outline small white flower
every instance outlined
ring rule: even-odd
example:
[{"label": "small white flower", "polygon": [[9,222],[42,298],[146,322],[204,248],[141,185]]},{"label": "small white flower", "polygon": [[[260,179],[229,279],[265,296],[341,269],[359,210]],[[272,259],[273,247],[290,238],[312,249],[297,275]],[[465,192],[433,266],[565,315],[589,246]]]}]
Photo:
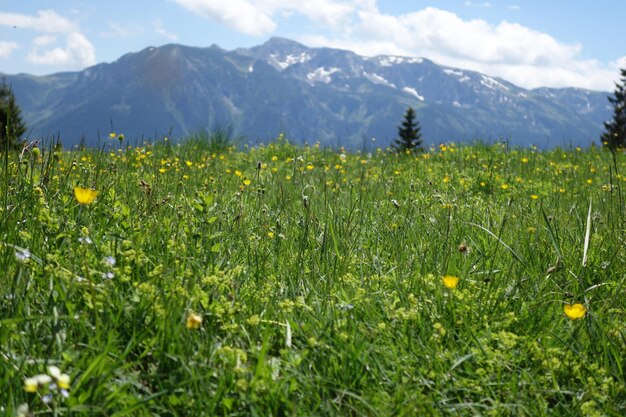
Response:
[{"label": "small white flower", "polygon": [[25,262],[31,257],[31,254],[28,249],[22,249],[24,250],[20,250],[16,251],[15,256],[18,261]]},{"label": "small white flower", "polygon": [[108,279],[109,279],[109,280],[114,278],[114,276],[115,276],[113,272],[108,272],[104,274],[103,273],[103,278]]},{"label": "small white flower", "polygon": [[116,264],[116,261],[114,257],[112,256],[106,256],[104,260],[107,265],[112,267],[113,266]]},{"label": "small white flower", "polygon": [[61,372],[59,368],[53,365],[51,365],[47,367],[48,375],[49,375],[56,380],[57,380],[60,378],[61,374]]}]

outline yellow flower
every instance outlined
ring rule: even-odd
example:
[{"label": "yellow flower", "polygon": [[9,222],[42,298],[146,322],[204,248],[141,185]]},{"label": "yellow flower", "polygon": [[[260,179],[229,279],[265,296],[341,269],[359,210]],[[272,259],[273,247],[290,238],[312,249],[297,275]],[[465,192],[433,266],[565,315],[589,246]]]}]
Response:
[{"label": "yellow flower", "polygon": [[24,391],[32,393],[37,392],[38,388],[38,379],[36,378],[26,378],[24,382]]},{"label": "yellow flower", "polygon": [[113,139],[117,137],[117,134],[113,132],[112,132],[110,133],[109,134],[109,138]]},{"label": "yellow flower", "polygon": [[459,281],[459,277],[449,275],[445,275],[442,279],[444,286],[449,289],[453,289],[458,285]]},{"label": "yellow flower", "polygon": [[202,321],[202,317],[196,313],[190,312],[187,317],[186,322],[186,327],[189,329],[197,329],[201,327]]},{"label": "yellow flower", "polygon": [[585,316],[587,310],[585,306],[579,303],[571,305],[565,305],[563,309],[566,316],[572,320],[575,320],[581,318]]},{"label": "yellow flower", "polygon": [[535,194],[533,194],[529,197],[531,197],[531,199],[536,200],[540,197],[539,196]]},{"label": "yellow flower", "polygon": [[70,387],[70,376],[66,374],[62,374],[58,377],[57,381],[57,385],[62,389],[69,389]]},{"label": "yellow flower", "polygon": [[251,184],[251,180],[249,179],[244,179],[243,182],[243,184],[247,186]]},{"label": "yellow flower", "polygon": [[92,203],[98,195],[98,191],[93,190],[79,187],[75,187],[74,190],[75,197],[79,204],[84,205],[88,205]]}]

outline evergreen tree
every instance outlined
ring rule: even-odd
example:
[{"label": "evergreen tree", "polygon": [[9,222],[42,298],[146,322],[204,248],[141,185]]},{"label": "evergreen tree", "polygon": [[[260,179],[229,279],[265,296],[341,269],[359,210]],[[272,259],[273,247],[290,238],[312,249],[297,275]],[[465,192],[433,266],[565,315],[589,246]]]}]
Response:
[{"label": "evergreen tree", "polygon": [[404,115],[403,121],[398,128],[398,138],[394,140],[393,147],[398,153],[414,152],[419,151],[419,152],[423,151],[421,135],[419,123],[416,120],[416,114],[413,108],[409,107]]},{"label": "evergreen tree", "polygon": [[612,151],[626,146],[626,69],[621,69],[621,84],[616,84],[616,88],[613,97],[608,96],[608,99],[614,108],[613,113],[613,120],[604,123],[605,131],[601,137],[602,143]]},{"label": "evergreen tree", "polygon": [[7,149],[18,149],[20,145],[20,138],[26,131],[26,127],[21,117],[21,110],[17,104],[11,89],[3,78],[0,88],[0,151]]}]

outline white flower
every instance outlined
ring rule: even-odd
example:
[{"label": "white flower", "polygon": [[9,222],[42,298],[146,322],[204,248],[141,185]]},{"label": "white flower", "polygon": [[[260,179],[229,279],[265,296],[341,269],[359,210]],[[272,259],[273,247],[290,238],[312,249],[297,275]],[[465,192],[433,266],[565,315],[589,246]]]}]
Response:
[{"label": "white flower", "polygon": [[59,368],[53,365],[51,365],[47,367],[48,375],[49,375],[56,380],[57,380],[60,378],[61,374],[61,372]]},{"label": "white flower", "polygon": [[28,249],[22,249],[24,250],[20,250],[16,251],[15,256],[18,261],[24,262],[28,260],[31,256],[31,254]]}]

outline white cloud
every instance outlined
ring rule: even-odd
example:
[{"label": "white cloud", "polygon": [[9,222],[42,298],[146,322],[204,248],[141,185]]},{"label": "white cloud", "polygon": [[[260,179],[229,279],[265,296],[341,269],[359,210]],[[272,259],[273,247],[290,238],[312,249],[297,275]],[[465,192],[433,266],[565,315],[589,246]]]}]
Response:
[{"label": "white cloud", "polygon": [[19,44],[15,42],[10,42],[0,41],[0,59],[4,59],[10,57],[13,51],[19,48]]},{"label": "white cloud", "polygon": [[170,40],[174,41],[178,40],[178,35],[175,34],[170,32],[165,29],[161,20],[157,18],[154,22],[154,29],[156,33]]},{"label": "white cloud", "polygon": [[77,32],[73,32],[68,35],[65,40],[65,45],[41,51],[37,46],[28,54],[27,60],[35,64],[59,66],[70,69],[79,69],[95,64],[95,50],[93,46],[85,36]]},{"label": "white cloud", "polygon": [[130,37],[142,31],[141,30],[129,25],[125,25],[120,23],[110,21],[106,24],[108,25],[108,29],[100,33],[100,36],[107,38],[118,38],[125,39]]},{"label": "white cloud", "polygon": [[41,35],[43,36],[38,36],[34,38],[32,42],[34,46],[39,47],[44,47],[56,42],[57,41],[57,37],[52,35]]},{"label": "white cloud", "polygon": [[479,3],[470,1],[465,1],[464,4],[467,8],[468,7],[489,8],[493,6],[493,4],[489,2],[483,2]]},{"label": "white cloud", "polygon": [[276,24],[268,14],[262,12],[261,8],[256,5],[255,2],[246,0],[231,0],[227,1],[217,0],[174,0],[179,4],[192,12],[213,20],[219,21],[241,33],[258,36],[270,33],[275,30]]},{"label": "white cloud", "polygon": [[[555,86],[575,86],[593,89],[610,89],[618,74],[611,65],[582,58],[581,44],[562,42],[546,33],[516,23],[505,21],[496,24],[480,19],[466,20],[454,13],[431,6],[411,13],[395,15],[382,13],[377,6],[378,0],[251,0],[173,0],[178,4],[194,13],[226,25],[242,33],[259,36],[273,34],[277,29],[281,18],[288,19],[296,14],[318,25],[299,35],[296,39],[311,46],[327,46],[352,50],[363,55],[394,54],[425,57],[446,65],[469,69],[504,78],[524,87]],[[468,7],[492,7],[493,3],[486,1],[468,1],[463,2]],[[519,10],[520,6],[513,4],[506,6],[510,10]]]},{"label": "white cloud", "polygon": [[220,0],[173,0],[178,4],[194,13],[213,20],[218,21],[242,33],[255,36],[267,35],[275,31],[278,25],[275,19],[276,16],[287,18],[294,15],[300,15],[327,28],[339,28],[348,29],[344,26],[356,10],[365,10],[375,7],[375,0],[319,0],[315,1],[293,0],[231,0],[227,2]]},{"label": "white cloud", "polygon": [[358,17],[349,31],[337,37],[304,36],[299,40],[312,46],[329,46],[352,50],[363,55],[396,54],[425,57],[446,65],[479,71],[489,75],[498,76],[524,87],[532,88],[546,85],[558,87],[571,86],[605,90],[609,88],[617,73],[597,61],[581,59],[582,46],[578,44],[569,44],[561,42],[549,35],[506,20],[496,25],[480,19],[464,20],[454,13],[431,7],[416,12],[400,15],[381,14],[376,8],[358,12]]},{"label": "white cloud", "polygon": [[76,26],[73,22],[51,10],[40,10],[36,16],[13,13],[8,13],[0,12],[0,25],[7,26],[14,26],[19,29],[32,29],[39,32],[52,33],[69,33],[77,30]]},{"label": "white cloud", "polygon": [[[0,25],[7,26],[13,26],[19,30],[27,29],[36,33],[44,33],[44,35],[35,36],[32,41],[32,48],[27,57],[28,62],[41,65],[53,65],[68,69],[80,69],[95,63],[95,48],[85,35],[81,33],[77,24],[52,10],[41,10],[34,15],[0,12]],[[57,39],[62,36],[62,40]]]}]

